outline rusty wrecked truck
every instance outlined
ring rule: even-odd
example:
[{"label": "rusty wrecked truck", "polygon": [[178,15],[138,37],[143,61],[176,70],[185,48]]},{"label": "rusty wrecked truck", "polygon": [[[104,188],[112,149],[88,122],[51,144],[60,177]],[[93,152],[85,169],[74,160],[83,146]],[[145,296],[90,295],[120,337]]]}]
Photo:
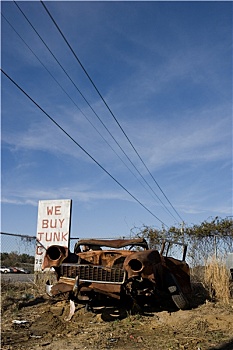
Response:
[{"label": "rusty wrecked truck", "polygon": [[70,313],[67,319],[71,319],[75,309],[74,301],[78,303],[84,303],[91,308],[91,302],[102,296],[117,299],[129,308],[129,309],[136,305],[140,307],[141,303],[155,302],[163,298],[170,298],[179,309],[186,309],[189,305],[188,299],[191,289],[189,267],[185,260],[187,245],[182,245],[182,255],[181,260],[168,256],[169,248],[173,243],[168,241],[164,241],[160,251],[153,249],[149,249],[146,240],[142,238],[137,238],[133,239],[103,240],[97,239],[79,240],[75,245],[73,254],[67,248],[57,245],[52,245],[47,248],[42,267],[42,271],[46,268],[54,268],[56,276],[56,281],[53,285],[47,280],[46,287],[46,292],[52,297],[60,294],[69,295],[70,303]]}]

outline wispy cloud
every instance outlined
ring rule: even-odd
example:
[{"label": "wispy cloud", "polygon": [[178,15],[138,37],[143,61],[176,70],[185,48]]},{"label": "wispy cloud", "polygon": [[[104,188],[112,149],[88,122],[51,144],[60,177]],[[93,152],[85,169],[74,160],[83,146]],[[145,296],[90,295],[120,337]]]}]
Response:
[{"label": "wispy cloud", "polygon": [[[227,111],[223,106],[223,109],[212,109],[196,112],[190,112],[178,119],[162,121],[143,119],[131,124],[125,123],[126,128],[130,130],[129,137],[133,140],[141,155],[152,168],[156,169],[181,162],[192,163],[212,162],[218,160],[229,159],[232,154],[231,144],[232,140],[230,116],[227,116]],[[51,153],[68,155],[75,158],[81,158],[89,162],[91,160],[59,130],[45,121],[45,122],[36,123],[27,130],[17,130],[2,134],[2,139],[3,145],[6,144],[14,151],[22,149],[47,151]],[[101,155],[100,160],[109,161],[115,159],[115,163],[119,161],[115,156],[113,159],[113,152],[99,136],[91,126],[87,127],[86,120],[81,120],[79,116],[77,121],[67,119],[67,122],[63,123],[66,130],[83,146],[94,156]],[[127,143],[126,139],[121,135],[122,147],[133,156],[132,150]],[[117,148],[112,139],[110,142],[115,150]],[[122,155],[118,148],[117,153]]]},{"label": "wispy cloud", "polygon": [[[208,6],[183,6],[179,2],[176,15],[172,14],[169,3],[105,3],[71,2],[67,4],[60,2],[58,6],[51,2],[48,6],[106,101],[142,158],[179,212],[189,218],[209,216],[213,213],[229,213],[231,205],[228,190],[230,186],[230,165],[232,161],[232,122],[230,33],[231,23],[226,4],[219,6],[221,12],[212,11],[207,19]],[[109,206],[121,210],[125,203],[134,218],[134,206],[129,205],[133,199],[121,189],[76,145],[50,121],[9,82],[4,77],[3,94],[2,152],[3,156],[2,191],[2,203],[7,203],[15,209],[28,204],[35,207],[40,199],[72,198],[76,202],[89,208],[93,205]],[[106,143],[41,65],[3,20],[3,63],[7,71],[81,146],[144,203],[165,215],[128,171],[114,151],[132,168],[127,158],[122,153],[105,128],[84,101],[26,22],[13,3],[4,1],[3,7],[23,37],[43,61],[105,139]],[[22,6],[45,40],[64,66],[98,115],[133,162],[148,180],[149,176],[136,154],[71,54],[41,5],[25,2]]]},{"label": "wispy cloud", "polygon": [[39,189],[31,188],[25,189],[15,188],[13,192],[10,189],[4,188],[3,194],[1,200],[2,203],[22,205],[29,205],[37,206],[39,200],[44,199],[72,198],[76,202],[86,203],[89,202],[93,202],[101,200],[113,200],[128,201],[132,201],[132,198],[131,198],[121,190],[111,191],[113,190],[107,191],[102,190],[98,191],[89,189],[87,184],[80,184],[77,188],[72,184],[70,188],[66,187],[60,188],[49,188],[46,190],[43,185],[43,189]]},{"label": "wispy cloud", "polygon": [[209,110],[191,113],[187,113],[187,115],[180,118],[180,120],[176,119],[172,121],[168,119],[164,122],[152,122],[144,119],[142,124],[137,122],[131,126],[131,131],[133,128],[133,138],[140,151],[144,158],[148,159],[150,164],[154,169],[181,162],[190,163],[195,163],[211,162],[226,159],[230,159],[232,155],[232,139],[230,115],[226,116],[227,112],[225,109],[213,110],[211,107]]}]

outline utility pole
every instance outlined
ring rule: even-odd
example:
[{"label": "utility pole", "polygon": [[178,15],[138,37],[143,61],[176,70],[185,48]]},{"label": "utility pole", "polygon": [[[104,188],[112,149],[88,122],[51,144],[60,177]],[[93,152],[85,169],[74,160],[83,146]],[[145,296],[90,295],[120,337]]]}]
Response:
[{"label": "utility pole", "polygon": [[181,232],[183,243],[184,245],[185,241],[185,230],[184,229],[185,225],[184,221],[182,221],[181,226]]}]

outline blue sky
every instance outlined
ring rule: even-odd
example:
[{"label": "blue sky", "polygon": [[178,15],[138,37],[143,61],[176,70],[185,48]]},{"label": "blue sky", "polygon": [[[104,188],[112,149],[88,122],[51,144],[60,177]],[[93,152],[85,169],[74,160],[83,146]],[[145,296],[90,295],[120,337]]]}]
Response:
[{"label": "blue sky", "polygon": [[[1,207],[2,214],[1,231],[6,232],[36,235],[38,201],[45,199],[72,199],[71,237],[109,237],[129,236],[131,229],[145,225],[161,228],[161,221],[167,226],[180,225],[182,217],[186,225],[198,224],[210,217],[232,216],[232,3],[226,2],[45,2],[47,7],[118,121],[159,185],[180,216],[172,208],[141,162],[67,46],[39,1],[17,3],[70,77],[92,107],[88,105],[12,1],[2,1],[2,13],[14,28],[2,17],[1,68],[20,86],[107,171],[150,211],[141,206],[60,130],[19,90],[2,73],[2,120]],[[115,139],[150,186],[146,184],[118,146]],[[171,216],[158,199],[170,210]]]}]

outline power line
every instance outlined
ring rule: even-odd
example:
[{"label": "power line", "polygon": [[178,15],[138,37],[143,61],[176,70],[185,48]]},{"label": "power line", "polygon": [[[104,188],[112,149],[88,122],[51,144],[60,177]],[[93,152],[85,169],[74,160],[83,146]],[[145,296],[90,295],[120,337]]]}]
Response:
[{"label": "power line", "polygon": [[137,168],[129,157],[116,139],[106,126],[94,109],[73,80],[50,49],[41,36],[30,21],[18,4],[14,1],[15,4],[24,17],[31,27],[35,32],[57,63],[68,78],[74,86],[84,100],[98,119],[105,129],[109,134],[118,146],[128,160],[134,168],[139,175],[147,185],[162,205],[167,212],[176,220],[176,219],[169,209],[166,206],[153,189],[148,182]]},{"label": "power line", "polygon": [[93,157],[72,137],[69,133],[65,131],[65,129],[61,127],[59,123],[55,121],[55,119],[50,116],[41,106],[20,87],[5,71],[1,68],[2,73],[18,88],[21,92],[43,112],[57,127],[72,141],[90,158],[109,176],[126,192],[139,204],[154,217],[161,223],[168,228],[168,226],[153,213],[140,201],[130,192],[114,177]]},{"label": "power line", "polygon": [[28,235],[12,233],[0,232],[1,235],[16,236],[23,238],[30,239],[28,240],[32,239],[36,239],[36,236],[32,236]]},{"label": "power line", "polygon": [[41,3],[49,16],[58,30],[64,40],[76,59],[96,91],[106,107],[114,119],[117,124],[135,152],[146,169],[157,186],[164,196],[175,212],[182,221],[184,221],[172,204],[152,174],[140,155],[124,130],[117,119],[105,100],[99,90],[83,65],[75,52],[71,46],[63,33],[53,17],[42,0],[40,0]]},{"label": "power line", "polygon": [[[119,155],[105,138],[99,131],[91,121],[80,108],[72,98],[62,86],[54,76],[40,59],[32,49],[26,42],[18,32],[4,15],[1,13],[2,16],[7,23],[23,42],[30,51],[36,58],[48,73],[51,76],[61,89],[73,103],[80,112],[84,117],[90,124],[111,149],[122,162],[131,173],[144,188],[152,197],[154,200],[155,198],[154,197],[148,189],[140,180],[134,173],[130,168]],[[171,213],[171,214],[176,221],[176,219]]]},{"label": "power line", "polygon": [[80,112],[95,130],[106,143],[112,150],[116,155],[123,163],[128,169],[135,177],[148,192],[148,190],[143,184],[136,176],[124,161],[118,154],[110,144],[99,131],[91,121],[86,115],[80,108],[72,98],[62,86],[54,76],[35,53],[13,26],[3,14],[1,13],[2,16],[12,29],[19,37],[31,52],[37,59],[40,63],[45,69],[48,73],[54,80],[62,90],[73,103]]}]

